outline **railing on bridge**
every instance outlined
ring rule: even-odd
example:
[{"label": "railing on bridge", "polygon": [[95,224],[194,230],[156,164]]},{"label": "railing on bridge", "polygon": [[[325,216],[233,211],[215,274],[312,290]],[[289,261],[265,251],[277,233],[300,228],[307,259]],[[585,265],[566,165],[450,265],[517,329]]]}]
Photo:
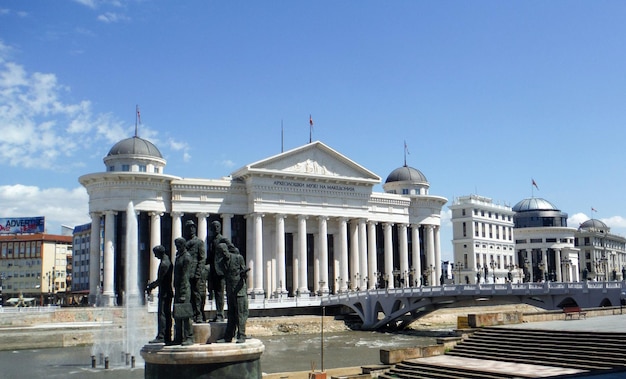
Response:
[{"label": "railing on bridge", "polygon": [[574,302],[584,307],[593,307],[611,305],[619,305],[622,299],[626,299],[626,282],[557,282],[527,283],[485,284],[463,284],[426,287],[407,287],[401,288],[368,290],[356,292],[346,292],[322,297],[321,306],[341,305],[349,307],[355,311],[363,321],[363,327],[372,329],[385,325],[389,325],[396,320],[409,317],[415,317],[420,310],[428,307],[432,310],[443,305],[465,300],[486,300],[499,298],[522,302],[547,309],[557,309],[564,304]]}]

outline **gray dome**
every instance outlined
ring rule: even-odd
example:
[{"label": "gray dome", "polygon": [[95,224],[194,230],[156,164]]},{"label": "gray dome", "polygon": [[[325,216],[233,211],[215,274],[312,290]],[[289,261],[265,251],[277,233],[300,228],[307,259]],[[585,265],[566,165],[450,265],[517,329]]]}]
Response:
[{"label": "gray dome", "polygon": [[579,227],[579,229],[590,229],[603,230],[607,230],[609,229],[607,225],[603,222],[599,220],[595,219],[591,219],[582,223]]},{"label": "gray dome", "polygon": [[405,165],[394,170],[390,173],[385,182],[386,183],[406,181],[415,182],[428,182],[426,178],[423,173],[416,169]]},{"label": "gray dome", "polygon": [[122,155],[138,155],[149,156],[159,158],[163,158],[158,148],[151,142],[136,136],[119,141],[110,150],[107,156]]},{"label": "gray dome", "polygon": [[515,212],[521,212],[543,210],[553,210],[558,211],[558,208],[548,201],[544,199],[540,198],[527,198],[517,203],[512,209]]}]

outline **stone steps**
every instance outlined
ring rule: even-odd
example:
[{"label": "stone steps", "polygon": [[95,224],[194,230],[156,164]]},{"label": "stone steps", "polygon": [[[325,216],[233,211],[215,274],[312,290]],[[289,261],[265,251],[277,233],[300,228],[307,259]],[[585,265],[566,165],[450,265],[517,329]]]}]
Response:
[{"label": "stone steps", "polygon": [[[429,363],[428,358],[403,361],[380,377],[384,379],[418,379],[427,378],[431,379],[470,378],[485,379],[535,377],[533,370],[589,371],[600,371],[605,372],[626,367],[626,333],[596,333],[569,331],[552,331],[525,329],[487,327],[478,330],[468,338],[459,343],[444,356],[450,359],[470,360],[481,362],[468,367],[461,364],[454,365],[442,360],[438,362]],[[516,364],[525,370],[515,370]]]},{"label": "stone steps", "polygon": [[419,360],[401,362],[397,366],[378,378],[387,379],[395,378],[410,379],[425,379],[429,378],[444,379],[506,379],[519,378],[524,377],[517,374],[508,375],[504,374],[472,369],[433,365],[419,362]]}]

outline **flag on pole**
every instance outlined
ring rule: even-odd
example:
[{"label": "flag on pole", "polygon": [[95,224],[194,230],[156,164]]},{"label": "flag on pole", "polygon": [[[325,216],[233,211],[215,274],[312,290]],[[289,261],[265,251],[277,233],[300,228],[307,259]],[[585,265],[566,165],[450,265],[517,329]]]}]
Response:
[{"label": "flag on pole", "polygon": [[591,211],[593,212],[597,212],[597,210],[593,207],[591,207]]},{"label": "flag on pole", "polygon": [[312,127],[314,123],[313,122],[311,114],[310,116],[310,120],[309,121],[310,127]]},{"label": "flag on pole", "polygon": [[405,140],[404,143],[405,152],[410,155],[410,153],[408,149],[408,146]]},{"label": "flag on pole", "polygon": [[530,179],[532,180],[532,185],[539,190],[538,186],[534,179]]}]

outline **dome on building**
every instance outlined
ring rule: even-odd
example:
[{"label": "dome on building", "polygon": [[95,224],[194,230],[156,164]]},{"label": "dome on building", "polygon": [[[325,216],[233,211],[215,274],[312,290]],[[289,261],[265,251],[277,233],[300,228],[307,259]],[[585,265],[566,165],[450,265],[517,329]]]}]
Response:
[{"label": "dome on building", "polygon": [[390,173],[385,182],[386,183],[406,181],[415,182],[428,182],[424,174],[418,170],[414,168],[405,165],[394,170]]},{"label": "dome on building", "polygon": [[515,212],[540,211],[538,210],[551,210],[558,211],[558,208],[548,201],[544,199],[540,198],[528,198],[523,200],[522,200],[515,205],[512,209]]},{"label": "dome on building", "polygon": [[107,155],[107,157],[119,155],[140,155],[153,157],[162,159],[163,157],[157,147],[149,141],[136,136],[119,141],[112,147]]},{"label": "dome on building", "polygon": [[608,231],[609,227],[603,222],[599,220],[595,219],[590,219],[580,224],[579,229],[586,229],[603,230]]}]

